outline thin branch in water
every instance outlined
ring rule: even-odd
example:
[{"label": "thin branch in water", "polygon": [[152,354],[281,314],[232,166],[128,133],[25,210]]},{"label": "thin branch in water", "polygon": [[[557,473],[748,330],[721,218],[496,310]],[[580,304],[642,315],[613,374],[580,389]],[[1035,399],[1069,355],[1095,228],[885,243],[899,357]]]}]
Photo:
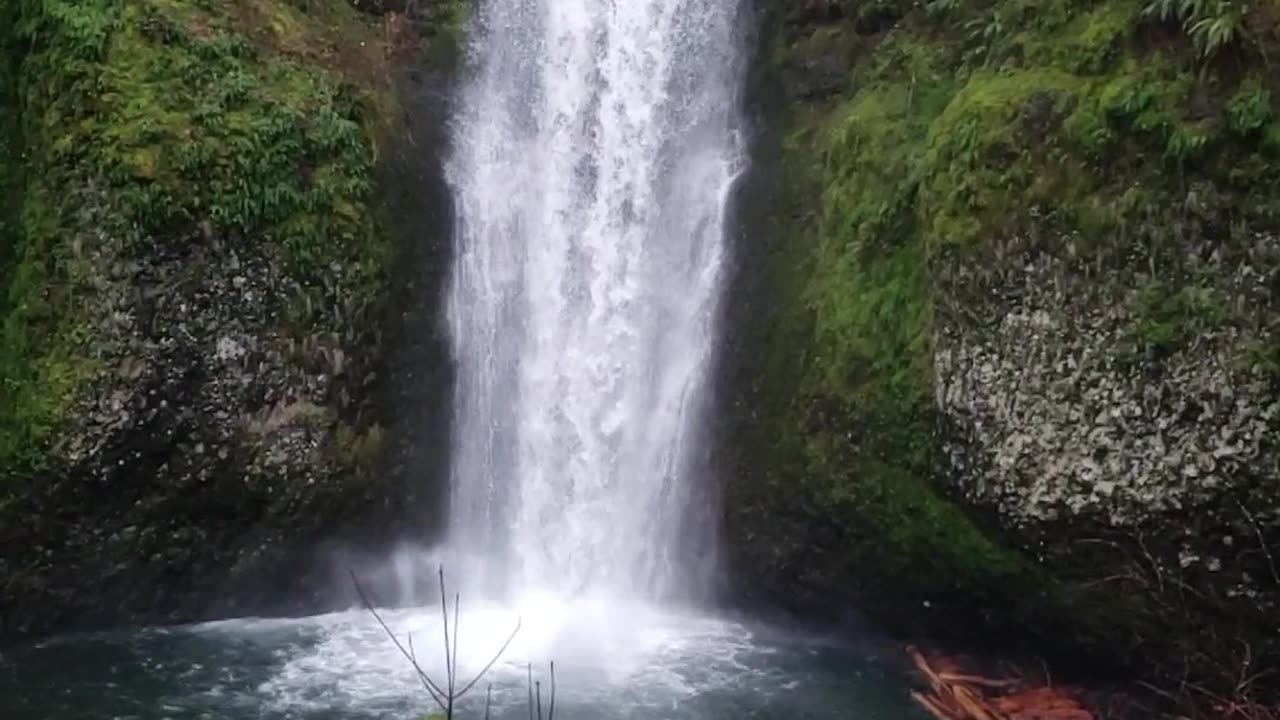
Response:
[{"label": "thin branch in water", "polygon": [[554,661],[550,661],[550,672],[551,690],[548,716],[547,720],[554,720],[556,689],[555,666]]},{"label": "thin branch in water", "polygon": [[479,680],[483,678],[496,662],[505,652],[518,633],[522,626],[522,619],[517,615],[517,621],[515,626],[510,634],[502,646],[492,658],[476,676],[459,691],[455,694],[455,699],[459,699],[465,695]]},{"label": "thin branch in water", "polygon": [[532,673],[531,664],[527,664],[527,703],[529,720],[534,720],[534,704],[532,682]]},{"label": "thin branch in water", "polygon": [[[449,661],[452,667],[451,676],[456,683],[457,675],[457,660],[459,644],[459,626],[458,626],[460,614],[460,594],[455,593],[454,616],[453,639],[453,652],[452,657]],[[451,687],[451,690],[456,688]]]},{"label": "thin branch in water", "polygon": [[412,634],[410,631],[407,635],[407,641],[411,664],[418,666],[416,655]]},{"label": "thin branch in water", "polygon": [[433,688],[434,683],[429,684],[429,679],[421,669],[416,660],[416,655],[413,642],[412,633],[407,633],[410,661],[419,675],[419,678],[425,688],[432,694],[433,698],[438,704],[442,704],[440,699]]},{"label": "thin branch in water", "polygon": [[386,634],[405,658],[409,660],[423,685],[442,710],[448,710],[443,693],[439,687],[418,664],[413,653],[407,650],[379,614],[358,580],[354,572],[348,571],[358,594],[366,609],[370,612]]},{"label": "thin branch in water", "polygon": [[490,683],[486,689],[486,695],[484,716],[484,720],[490,720],[491,697],[492,693],[492,686]]},{"label": "thin branch in water", "polygon": [[[449,628],[449,616],[443,566],[439,571],[441,599],[447,680],[446,688],[441,688],[421,667],[417,661],[411,632],[407,635],[409,648],[407,650],[379,614],[353,571],[348,572],[362,602],[400,652],[411,664],[423,685],[436,703],[444,712],[446,718],[452,720],[455,703],[469,691],[488,673],[509,647],[522,627],[522,618],[517,616],[516,623],[506,640],[485,666],[464,686],[458,689],[459,682],[457,668],[459,642],[460,594],[455,593],[453,632],[451,638]],[[488,717],[492,686],[489,685],[486,698],[486,718]]]},{"label": "thin branch in water", "polygon": [[442,631],[443,635],[446,665],[448,697],[452,699],[455,686],[451,661],[451,647],[450,642],[448,609],[443,566],[440,566],[438,571],[440,592],[442,619]]}]

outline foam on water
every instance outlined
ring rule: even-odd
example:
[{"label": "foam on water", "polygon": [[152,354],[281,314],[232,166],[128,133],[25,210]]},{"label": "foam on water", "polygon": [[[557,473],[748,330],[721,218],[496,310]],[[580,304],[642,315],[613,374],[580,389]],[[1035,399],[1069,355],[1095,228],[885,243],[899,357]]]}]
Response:
[{"label": "foam on water", "polygon": [[[645,606],[624,607],[588,599],[568,605],[556,597],[531,598],[516,611],[495,605],[464,609],[459,622],[459,685],[479,673],[508,638],[519,617],[523,622],[515,640],[467,701],[470,707],[482,702],[487,685],[494,685],[495,708],[525,709],[529,665],[549,693],[549,661],[557,658],[558,700],[562,708],[636,708],[677,705],[700,694],[738,687],[777,684],[782,678],[763,683],[762,678],[780,672],[762,661],[775,650],[758,642],[747,626],[711,616],[669,614]],[[360,610],[296,620],[236,620],[197,626],[191,632],[208,635],[272,638],[305,629],[314,635],[305,649],[282,645],[278,652],[288,659],[254,693],[274,711],[313,712],[336,708],[395,708],[411,698],[429,702],[407,661],[367,612]],[[440,614],[433,609],[384,610],[383,617],[405,644],[412,634],[414,652],[424,670],[442,684],[446,676]]]},{"label": "foam on water", "polygon": [[[517,640],[482,683],[493,683],[492,720],[527,720],[526,663],[549,695],[548,661],[557,660],[556,717],[562,719],[710,720],[780,717],[820,720],[926,720],[911,702],[900,671],[867,660],[868,648],[787,633],[723,618],[585,601],[566,605],[561,598],[530,598],[519,604],[525,622]],[[5,720],[31,720],[93,718],[191,720],[386,720],[424,717],[434,706],[407,663],[368,613],[361,610],[297,619],[239,619],[193,626],[66,636],[32,645],[8,647],[0,665],[0,702]],[[460,675],[470,676],[506,638],[516,613],[507,607],[464,606],[460,624]],[[385,619],[402,639],[411,631],[419,660],[434,676],[444,679],[439,616],[433,609],[385,610]],[[459,718],[483,718],[483,687],[464,699]]]}]

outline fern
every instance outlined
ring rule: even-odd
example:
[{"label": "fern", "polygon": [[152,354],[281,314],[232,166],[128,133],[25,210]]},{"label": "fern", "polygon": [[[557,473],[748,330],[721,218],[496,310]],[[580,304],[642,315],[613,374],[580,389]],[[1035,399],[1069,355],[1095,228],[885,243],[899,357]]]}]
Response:
[{"label": "fern", "polygon": [[997,42],[1004,36],[1006,27],[1004,17],[1000,11],[996,9],[986,16],[973,19],[965,23],[964,27],[968,35],[969,42],[974,43],[977,47],[976,54],[985,56],[984,63],[989,62],[991,53]]},{"label": "fern", "polygon": [[1210,57],[1224,47],[1234,42],[1240,35],[1243,28],[1243,15],[1233,3],[1225,2],[1220,4],[1217,14],[1204,16],[1189,25],[1188,31],[1201,56],[1205,58]]},{"label": "fern", "polygon": [[1270,121],[1272,114],[1270,93],[1256,77],[1244,82],[1228,105],[1227,112],[1230,128],[1239,135],[1247,135],[1262,128]]},{"label": "fern", "polygon": [[1184,21],[1211,13],[1216,5],[1222,4],[1222,0],[1150,0],[1143,11],[1142,15],[1164,21],[1171,21],[1175,20]]},{"label": "fern", "polygon": [[1209,137],[1197,128],[1191,127],[1174,127],[1166,140],[1165,157],[1180,165],[1184,164],[1198,156],[1208,145]]},{"label": "fern", "polygon": [[1163,22],[1179,22],[1195,46],[1201,58],[1207,59],[1225,47],[1232,44],[1242,35],[1244,23],[1244,12],[1235,0],[1149,0],[1142,10],[1143,16]]},{"label": "fern", "polygon": [[1142,11],[1143,16],[1157,19],[1161,21],[1170,21],[1178,18],[1180,14],[1180,0],[1151,0]]},{"label": "fern", "polygon": [[961,4],[961,0],[932,0],[926,4],[926,12],[931,15],[939,16],[952,13],[958,9]]}]

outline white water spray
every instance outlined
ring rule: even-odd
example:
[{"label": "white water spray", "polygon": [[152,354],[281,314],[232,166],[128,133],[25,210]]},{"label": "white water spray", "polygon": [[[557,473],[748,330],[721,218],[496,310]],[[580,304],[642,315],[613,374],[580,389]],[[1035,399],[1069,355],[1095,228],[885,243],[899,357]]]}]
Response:
[{"label": "white water spray", "polygon": [[457,372],[448,551],[452,573],[496,596],[601,594],[629,598],[669,599],[696,593],[705,583],[713,545],[700,458],[707,378],[713,359],[714,324],[725,262],[725,204],[743,159],[738,134],[738,0],[486,0],[475,23],[469,74],[453,124],[453,152],[446,173],[456,199],[457,237],[449,310]]}]

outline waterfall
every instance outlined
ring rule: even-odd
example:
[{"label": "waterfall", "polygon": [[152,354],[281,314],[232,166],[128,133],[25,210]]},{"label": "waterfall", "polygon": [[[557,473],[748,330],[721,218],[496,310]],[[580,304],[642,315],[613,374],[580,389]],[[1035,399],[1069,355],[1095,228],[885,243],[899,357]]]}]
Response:
[{"label": "waterfall", "polygon": [[705,589],[714,556],[714,536],[704,457],[708,377],[714,361],[715,324],[726,262],[725,209],[730,189],[744,162],[739,126],[739,0],[483,0],[474,21],[465,79],[452,122],[452,153],[445,168],[456,206],[456,250],[448,306],[456,373],[447,549],[456,575],[496,596],[535,591],[569,596],[588,592],[649,599],[681,598]]}]

